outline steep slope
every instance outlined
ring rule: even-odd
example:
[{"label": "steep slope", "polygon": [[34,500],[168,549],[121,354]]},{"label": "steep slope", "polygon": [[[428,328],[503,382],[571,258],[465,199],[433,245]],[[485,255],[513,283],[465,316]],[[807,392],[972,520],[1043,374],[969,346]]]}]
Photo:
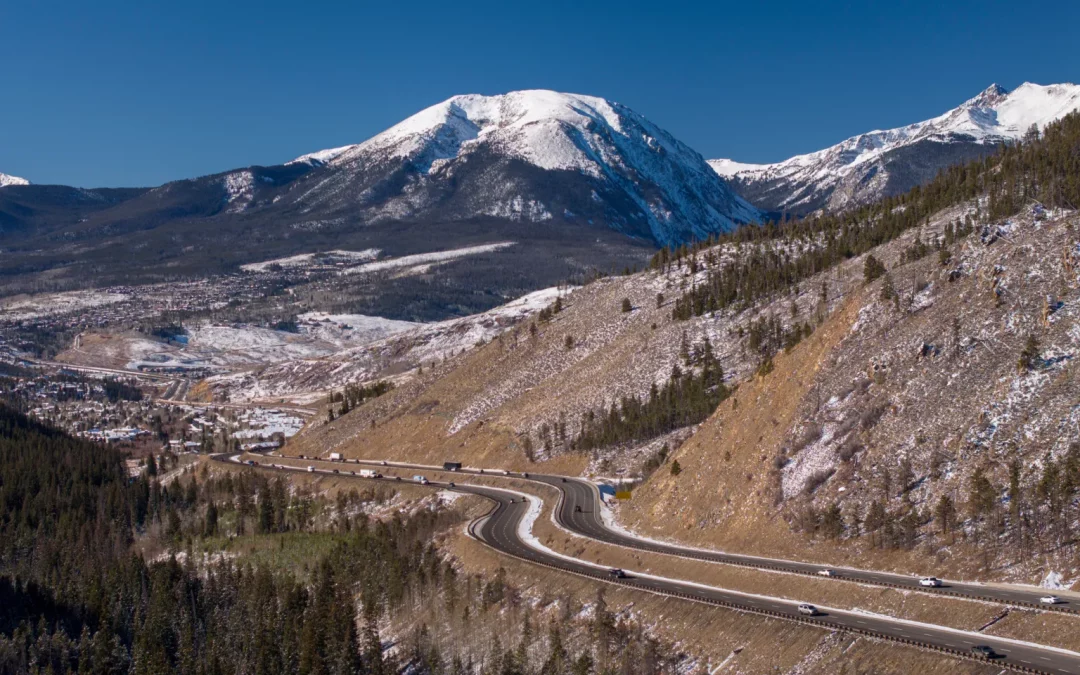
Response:
[{"label": "steep slope", "polygon": [[520,91],[498,96],[459,95],[422,111],[362,144],[321,151],[298,158],[292,162],[336,169],[300,197],[306,210],[345,203],[367,210],[369,220],[432,217],[453,220],[483,216],[535,223],[555,219],[607,224],[616,230],[663,244],[674,244],[728,230],[759,218],[759,213],[715,177],[699,155],[645,118],[622,105],[598,98],[547,91]]},{"label": "steep slope", "polygon": [[739,193],[762,209],[799,215],[822,209],[834,210],[872,202],[882,197],[900,194],[933,178],[940,169],[993,152],[997,144],[1018,141],[1034,126],[1040,129],[1080,107],[1080,86],[1072,84],[1042,85],[1026,83],[1010,92],[995,84],[951,111],[932,119],[898,128],[861,134],[828,148],[773,164],[745,164],[726,159],[711,160],[710,164],[717,173],[729,179]]}]

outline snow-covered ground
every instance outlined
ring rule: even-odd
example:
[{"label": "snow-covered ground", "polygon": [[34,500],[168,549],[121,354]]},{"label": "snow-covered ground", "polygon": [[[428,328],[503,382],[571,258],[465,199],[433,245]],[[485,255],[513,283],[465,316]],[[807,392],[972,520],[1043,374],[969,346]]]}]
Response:
[{"label": "snow-covered ground", "polygon": [[[446,359],[492,339],[508,327],[551,304],[568,289],[550,288],[534,292],[483,313],[444,321],[406,326],[403,321],[382,328],[400,331],[361,346],[352,347],[318,358],[300,358],[278,362],[257,372],[248,371],[212,377],[209,381],[212,387],[227,393],[232,401],[284,398],[297,402],[308,402],[320,398],[329,390],[370,380],[392,366],[397,371]],[[337,329],[323,328],[317,330],[332,331]]]},{"label": "snow-covered ground", "polygon": [[241,265],[240,270],[252,272],[263,272],[276,265],[286,269],[312,266],[318,264],[355,264],[376,259],[380,252],[379,249],[372,248],[359,251],[333,250],[321,253],[307,253],[254,263]]},{"label": "snow-covered ground", "polygon": [[129,296],[123,293],[95,290],[86,290],[60,293],[13,297],[0,302],[0,320],[17,321],[61,314],[126,301]]},{"label": "snow-covered ground", "polygon": [[375,261],[343,270],[343,274],[351,275],[356,274],[368,274],[392,269],[422,266],[425,272],[431,265],[447,262],[471,255],[497,251],[514,245],[516,242],[500,242],[491,244],[480,245],[449,250],[411,255]]}]

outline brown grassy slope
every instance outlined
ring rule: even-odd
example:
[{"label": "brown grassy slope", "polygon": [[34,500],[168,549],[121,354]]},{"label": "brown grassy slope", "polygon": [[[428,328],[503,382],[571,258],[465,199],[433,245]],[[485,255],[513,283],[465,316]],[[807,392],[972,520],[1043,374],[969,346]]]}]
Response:
[{"label": "brown grassy slope", "polygon": [[676,477],[663,469],[634,493],[633,499],[623,505],[620,515],[627,523],[647,534],[679,534],[679,538],[698,543],[717,543],[746,550],[778,552],[789,537],[789,529],[773,499],[772,458],[783,441],[826,358],[848,332],[859,308],[858,300],[851,300],[790,353],[777,356],[772,374],[743,383],[735,394],[674,454],[684,471]]}]

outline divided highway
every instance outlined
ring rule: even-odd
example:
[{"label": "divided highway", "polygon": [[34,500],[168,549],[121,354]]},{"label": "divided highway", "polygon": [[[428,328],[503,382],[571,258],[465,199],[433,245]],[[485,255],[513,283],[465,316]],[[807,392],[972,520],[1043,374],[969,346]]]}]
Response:
[{"label": "divided highway", "polygon": [[[594,484],[578,478],[553,475],[511,473],[509,477],[534,481],[555,487],[562,495],[556,514],[557,523],[576,534],[607,543],[644,551],[718,563],[772,570],[909,590],[1053,611],[1080,614],[1080,604],[1063,597],[1059,604],[1049,605],[1039,600],[1049,592],[1037,589],[1011,588],[946,580],[938,588],[921,586],[918,577],[895,573],[830,566],[821,564],[693,548],[638,537],[610,528],[601,518],[600,493]],[[391,463],[394,467],[422,470],[443,470],[439,467],[416,464]],[[464,474],[480,475],[481,470],[464,468],[457,471]],[[482,475],[499,477],[504,475],[499,471],[485,470]],[[383,465],[377,461],[358,460],[360,464]],[[827,578],[821,574],[825,570],[832,572]],[[926,574],[932,574],[934,570],[926,570]]]},{"label": "divided highway", "polygon": [[[478,495],[495,503],[489,513],[470,524],[469,531],[476,538],[500,552],[525,561],[566,572],[644,591],[811,625],[830,630],[841,630],[903,643],[966,658],[972,658],[1022,672],[1080,675],[1080,654],[1049,647],[873,614],[821,607],[813,617],[800,612],[799,602],[784,599],[743,593],[672,579],[626,571],[625,576],[616,576],[608,569],[554,552],[523,537],[523,522],[536,498],[500,488],[429,481],[431,487]],[[675,547],[669,552],[665,544],[638,540],[607,528],[599,517],[596,505],[599,496],[594,486],[578,479],[558,476],[538,476],[529,474],[528,479],[556,486],[562,493],[557,515],[560,524],[585,536],[635,548],[709,560],[702,555],[728,555]],[[979,657],[971,650],[976,646],[990,647],[996,655],[992,660]],[[260,463],[259,468],[280,471],[305,472],[301,467],[278,467]],[[442,468],[394,463],[390,467],[431,471]],[[215,455],[216,461],[237,462],[239,455]],[[334,474],[335,469],[315,468],[314,473]],[[339,476],[351,477],[348,470],[337,469]],[[460,473],[480,474],[479,470],[464,470]],[[383,465],[379,462],[361,462],[365,464]],[[396,481],[392,479],[363,479],[368,480]],[[513,478],[525,478],[520,474],[512,474]],[[786,564],[803,564],[777,561]]]}]

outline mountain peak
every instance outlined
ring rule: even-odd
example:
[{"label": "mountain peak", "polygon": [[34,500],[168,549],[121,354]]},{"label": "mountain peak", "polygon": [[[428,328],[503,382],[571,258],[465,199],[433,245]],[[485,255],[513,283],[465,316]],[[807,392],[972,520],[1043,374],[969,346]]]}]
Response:
[{"label": "mountain peak", "polygon": [[993,107],[1002,101],[1009,95],[1009,91],[997,83],[992,84],[973,98],[965,102],[961,107],[988,108]]},{"label": "mountain peak", "polygon": [[678,244],[760,220],[761,212],[732,192],[701,155],[646,118],[623,105],[592,96],[536,89],[493,95],[467,94],[454,96],[422,110],[359,144],[309,154],[293,160],[323,167],[330,172],[322,188],[310,194],[311,201],[339,201],[344,194],[357,194],[374,217],[463,219],[483,217],[520,221],[566,221],[588,226],[603,223],[622,233],[663,244]]},{"label": "mountain peak", "polygon": [[11,185],[30,185],[29,181],[23,178],[2,173],[0,173],[0,187],[5,187]]}]

